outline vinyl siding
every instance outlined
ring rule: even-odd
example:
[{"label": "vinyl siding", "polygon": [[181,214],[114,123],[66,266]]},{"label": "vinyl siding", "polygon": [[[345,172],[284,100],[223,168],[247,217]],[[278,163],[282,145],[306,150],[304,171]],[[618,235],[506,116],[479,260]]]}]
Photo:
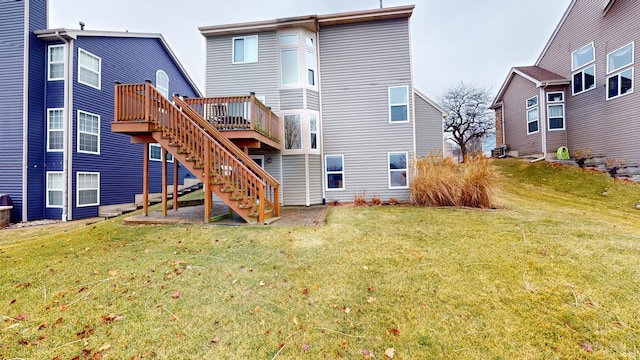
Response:
[{"label": "vinyl siding", "polygon": [[279,91],[280,99],[280,110],[287,110],[304,109],[304,102],[303,89],[283,89]]},{"label": "vinyl siding", "polygon": [[323,174],[322,167],[322,155],[308,155],[309,171],[309,191],[310,205],[321,204],[322,202],[322,178]]},{"label": "vinyl siding", "polygon": [[[110,205],[134,202],[134,195],[142,193],[143,144],[131,144],[129,135],[112,133],[110,127],[113,120],[114,82],[118,81],[125,83],[141,83],[148,79],[155,79],[156,70],[163,69],[169,77],[169,93],[177,93],[192,97],[197,96],[195,90],[188,83],[159,40],[155,39],[135,38],[81,37],[74,42],[73,107],[73,139],[73,217],[77,219],[98,215],[98,206],[76,208],[76,172],[99,172],[101,185],[100,192],[100,205]],[[78,110],[100,115],[100,154],[77,153],[77,114]],[[101,90],[77,82],[78,47],[101,58],[102,64]],[[150,192],[161,192],[161,162],[150,161]],[[173,164],[169,164],[169,184],[173,183]],[[187,174],[182,166],[179,173],[179,184]]]},{"label": "vinyl siding", "polygon": [[[540,59],[539,66],[571,79],[571,52],[593,41],[595,49],[596,87],[573,97],[570,88],[566,94],[566,118],[569,150],[582,149],[590,149],[594,155],[603,155],[614,158],[626,157],[629,164],[640,164],[640,149],[637,145],[637,140],[640,136],[640,128],[636,124],[640,114],[638,106],[640,102],[640,92],[638,88],[640,53],[640,24],[637,20],[640,16],[640,6],[634,1],[616,1],[607,14],[603,16],[603,1],[594,1],[578,0],[568,15],[563,25],[558,31],[545,54]],[[606,70],[607,54],[629,43],[635,40],[634,73],[634,93],[606,101],[606,85],[607,77]]]},{"label": "vinyl siding", "polygon": [[419,96],[414,94],[415,107],[416,117],[415,115],[416,125],[416,149],[418,157],[423,157],[428,155],[432,152],[442,154],[443,152],[443,120],[441,112]]},{"label": "vinyl siding", "polygon": [[278,112],[280,108],[279,85],[279,63],[278,40],[276,32],[258,33],[258,63],[232,64],[232,42],[233,36],[210,37],[206,39],[206,97],[221,96],[245,95],[252,91],[258,95],[266,97],[267,106],[271,106],[274,112]]},{"label": "vinyl siding", "polygon": [[47,28],[47,17],[46,0],[30,0],[29,11],[29,56],[28,125],[28,153],[27,190],[28,194],[27,201],[27,220],[40,219],[44,217],[46,189],[42,184],[45,178],[46,161],[43,149],[46,145],[45,99],[46,67],[46,44],[35,36],[32,31]]},{"label": "vinyl siding", "polygon": [[[541,132],[527,134],[527,117],[526,100],[534,96],[539,95],[539,91],[535,84],[519,75],[515,74],[508,88],[503,97],[505,105],[503,114],[505,139],[509,150],[517,150],[519,156],[528,156],[542,153],[541,136]],[[541,129],[544,123],[540,118],[540,106],[538,106],[539,116],[539,129]]]},{"label": "vinyl siding", "polygon": [[319,99],[319,93],[316,91],[307,89],[306,91],[307,99],[307,108],[311,110],[319,111],[320,110]]},{"label": "vinyl siding", "polygon": [[[407,19],[398,19],[355,24],[327,26],[320,29],[319,44],[322,102],[323,154],[343,154],[345,163],[345,191],[327,191],[327,200],[352,201],[354,194],[364,191],[369,195],[376,195],[385,200],[391,197],[407,200],[409,193],[408,189],[388,189],[388,151],[413,153],[413,121],[402,123],[389,123],[388,90],[389,86],[407,86],[409,90],[413,89],[410,62],[409,24]],[[409,91],[408,98],[409,119],[413,118],[412,107],[413,97]]]},{"label": "vinyl siding", "polygon": [[305,181],[306,177],[304,172],[305,166],[305,155],[289,155],[287,156],[282,156],[282,168],[283,176],[282,180],[283,196],[283,205],[306,205],[306,188]]},{"label": "vinyl siding", "polygon": [[24,66],[24,10],[25,1],[0,0],[0,33],[2,33],[2,45],[0,49],[0,97],[0,166],[0,193],[9,195],[12,199],[14,206],[11,215],[11,221],[21,221],[22,201],[22,180],[23,172],[22,159],[23,137],[23,109],[25,105],[23,100]]}]

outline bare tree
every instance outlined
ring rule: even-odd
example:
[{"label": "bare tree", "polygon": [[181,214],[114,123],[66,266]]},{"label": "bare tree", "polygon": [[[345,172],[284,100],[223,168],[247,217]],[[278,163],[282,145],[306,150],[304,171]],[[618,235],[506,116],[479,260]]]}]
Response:
[{"label": "bare tree", "polygon": [[460,82],[459,84],[450,88],[445,91],[440,100],[441,105],[448,113],[444,123],[444,130],[447,139],[452,141],[459,147],[463,159],[471,149],[483,140],[485,136],[489,134],[494,130],[495,124],[495,120],[493,112],[489,110],[490,98],[488,89],[479,88]]}]

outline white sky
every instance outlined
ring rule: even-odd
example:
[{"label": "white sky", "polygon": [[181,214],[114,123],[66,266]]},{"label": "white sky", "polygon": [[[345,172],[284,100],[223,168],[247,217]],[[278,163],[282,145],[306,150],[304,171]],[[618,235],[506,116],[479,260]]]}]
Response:
[{"label": "white sky", "polygon": [[[569,4],[571,0],[383,0],[385,7],[416,4],[411,21],[411,30],[415,87],[436,101],[445,90],[461,81],[490,89],[495,95],[512,66],[533,65]],[[49,28],[79,29],[78,21],[84,21],[87,30],[101,30],[161,33],[199,88],[204,91],[205,42],[197,27],[316,14],[324,14],[375,8],[379,7],[379,0],[171,0],[49,0]]]}]

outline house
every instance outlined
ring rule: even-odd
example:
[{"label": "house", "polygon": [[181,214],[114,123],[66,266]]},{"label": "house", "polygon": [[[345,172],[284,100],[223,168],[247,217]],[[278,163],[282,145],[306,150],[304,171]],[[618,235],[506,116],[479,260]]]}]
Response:
[{"label": "house", "polygon": [[634,65],[636,54],[635,41],[640,38],[640,27],[637,19],[640,15],[640,6],[634,1],[598,0],[573,0],[534,65],[511,68],[492,105],[495,110],[497,130],[496,147],[500,148],[504,143],[512,156],[543,158],[554,158],[558,147],[567,146],[571,154],[589,154],[607,159],[612,162],[624,162],[637,167],[640,163],[640,149],[637,145],[640,129],[637,123],[640,118],[640,93],[634,91],[635,76]]},{"label": "house", "polygon": [[409,199],[409,183],[412,160],[433,151],[443,153],[443,109],[415,89],[411,58],[410,19],[415,6],[403,6],[323,15],[310,15],[253,22],[199,27],[206,40],[206,96],[211,98],[253,93],[264,104],[281,117],[283,138],[280,147],[255,146],[246,148],[249,155],[258,161],[281,185],[281,202],[285,205],[310,205],[331,202],[352,202],[356,196],[377,197],[384,201],[395,199],[402,201]]},{"label": "house", "polygon": [[[165,97],[174,92],[198,98],[200,93],[161,35],[87,30],[48,29],[47,0],[20,0],[16,1],[0,1],[0,25],[4,45],[0,51],[0,193],[10,195],[13,203],[12,221],[25,221],[37,219],[78,219],[97,216],[106,208],[118,208],[134,206],[136,194],[143,193],[143,172],[140,165],[147,152],[151,160],[149,188],[153,192],[160,192],[161,146],[151,144],[148,149],[139,144],[132,144],[128,136],[110,132],[110,125],[114,117],[114,82],[151,82]],[[192,175],[182,166],[178,171],[179,183]]]}]

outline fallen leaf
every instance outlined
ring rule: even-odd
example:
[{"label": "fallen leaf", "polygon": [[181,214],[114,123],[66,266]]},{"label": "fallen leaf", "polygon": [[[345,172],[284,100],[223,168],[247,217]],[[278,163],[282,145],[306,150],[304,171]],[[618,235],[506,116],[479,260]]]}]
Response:
[{"label": "fallen leaf", "polygon": [[375,359],[375,355],[373,351],[367,349],[363,349],[362,351],[363,359],[367,360],[374,359]]},{"label": "fallen leaf", "polygon": [[387,348],[385,351],[385,356],[389,359],[391,359],[395,356],[395,352],[394,348]]},{"label": "fallen leaf", "polygon": [[170,316],[170,320],[173,321],[179,320],[178,319],[178,317],[176,315],[172,314]]},{"label": "fallen leaf", "polygon": [[110,314],[106,316],[102,316],[101,320],[102,320],[103,323],[117,322],[123,319],[123,316],[115,314]]},{"label": "fallen leaf", "polygon": [[395,336],[398,336],[400,333],[399,329],[395,328],[390,328],[392,329],[388,329],[388,333]]},{"label": "fallen leaf", "polygon": [[111,346],[110,344],[106,344],[102,346],[98,349],[98,351],[103,352],[108,350],[112,347]]},{"label": "fallen leaf", "polygon": [[116,276],[118,274],[117,271],[113,270],[112,270],[108,272],[110,276]]},{"label": "fallen leaf", "polygon": [[302,351],[309,351],[310,347],[310,345],[306,343],[304,344],[302,344]]},{"label": "fallen leaf", "polygon": [[302,291],[303,295],[307,295],[309,294],[309,290],[307,288],[303,288]]},{"label": "fallen leaf", "polygon": [[211,343],[217,344],[218,343],[222,340],[221,339],[217,337],[213,337],[215,338],[211,339]]},{"label": "fallen leaf", "polygon": [[14,304],[14,303],[18,300],[14,299],[10,301],[10,305]]},{"label": "fallen leaf", "polygon": [[17,321],[21,321],[27,319],[28,315],[29,314],[21,314],[17,315],[14,319]]},{"label": "fallen leaf", "polygon": [[52,328],[54,328],[54,329],[58,327],[59,327],[63,320],[63,318],[59,318],[52,324]]},{"label": "fallen leaf", "polygon": [[102,358],[102,354],[100,352],[96,352],[96,354],[95,352],[91,358],[93,360],[101,360]]},{"label": "fallen leaf", "polygon": [[178,298],[182,298],[183,294],[182,295],[181,291],[177,290],[171,293],[171,297],[176,299]]},{"label": "fallen leaf", "polygon": [[586,351],[590,353],[594,352],[593,351],[593,345],[588,343],[580,343],[580,346]]},{"label": "fallen leaf", "polygon": [[347,307],[343,307],[342,309],[341,307],[341,312],[346,313],[347,313],[347,314],[351,312],[351,309]]},{"label": "fallen leaf", "polygon": [[369,303],[375,303],[376,301],[377,300],[373,297],[371,297],[366,301]]}]

